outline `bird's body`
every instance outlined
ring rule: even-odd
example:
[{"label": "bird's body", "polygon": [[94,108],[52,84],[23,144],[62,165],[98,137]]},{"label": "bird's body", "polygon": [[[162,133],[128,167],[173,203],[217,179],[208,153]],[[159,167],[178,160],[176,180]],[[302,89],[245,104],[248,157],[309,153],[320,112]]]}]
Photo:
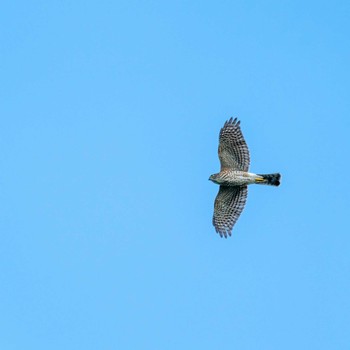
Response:
[{"label": "bird's body", "polygon": [[212,175],[210,178],[210,180],[217,184],[227,186],[239,186],[251,184],[256,183],[257,179],[263,179],[256,174],[242,171],[238,170],[225,169],[220,172],[220,173]]},{"label": "bird's body", "polygon": [[250,163],[250,157],[248,148],[240,129],[240,122],[232,118],[223,125],[225,126],[220,130],[218,153],[221,165],[221,169],[220,173],[211,175],[209,179],[220,186],[219,192],[215,200],[213,220],[213,224],[217,232],[222,236],[226,237],[231,234],[232,229],[239,217],[244,207],[247,196],[247,186],[251,184],[264,184],[268,185],[279,186],[280,182],[280,173],[268,174],[257,174],[248,172]]}]

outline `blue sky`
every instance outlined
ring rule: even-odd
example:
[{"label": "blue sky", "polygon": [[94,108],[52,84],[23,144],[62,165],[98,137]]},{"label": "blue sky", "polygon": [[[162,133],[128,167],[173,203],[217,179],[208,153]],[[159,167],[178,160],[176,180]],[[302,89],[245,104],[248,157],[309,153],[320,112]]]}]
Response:
[{"label": "blue sky", "polygon": [[[350,287],[349,172],[350,90],[349,1],[191,1],[103,1],[4,1],[0,13],[0,117],[0,199],[0,279],[0,349],[27,349],[349,349]],[[251,186],[246,207],[228,240],[220,239],[211,224],[213,203],[218,187],[207,179],[220,168],[217,156],[218,133],[224,122],[231,116],[238,116],[251,153],[251,171],[261,173],[282,172],[281,187]]]}]

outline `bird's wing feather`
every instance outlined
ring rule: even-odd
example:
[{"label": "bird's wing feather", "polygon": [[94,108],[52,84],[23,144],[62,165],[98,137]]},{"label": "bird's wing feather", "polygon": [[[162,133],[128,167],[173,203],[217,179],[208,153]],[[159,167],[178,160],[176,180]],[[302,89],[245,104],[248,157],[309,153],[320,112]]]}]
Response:
[{"label": "bird's wing feather", "polygon": [[223,236],[227,239],[227,235],[231,235],[232,228],[238,219],[245,205],[247,197],[247,186],[220,186],[219,191],[215,200],[214,208],[213,223],[217,233],[219,233],[221,237]]},{"label": "bird's wing feather", "polygon": [[237,121],[237,117],[236,119],[231,118],[230,120],[226,121],[223,127],[220,131],[219,140],[219,145],[218,152],[221,165],[221,170],[228,168],[237,170],[248,171],[250,163],[250,156],[248,148],[240,128],[240,121]]}]

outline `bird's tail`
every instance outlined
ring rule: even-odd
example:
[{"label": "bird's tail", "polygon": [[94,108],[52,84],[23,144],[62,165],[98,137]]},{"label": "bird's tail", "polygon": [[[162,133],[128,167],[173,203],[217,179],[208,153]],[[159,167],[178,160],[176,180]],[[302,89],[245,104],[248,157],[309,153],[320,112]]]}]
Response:
[{"label": "bird's tail", "polygon": [[279,186],[280,184],[280,180],[281,176],[279,173],[276,173],[272,174],[256,174],[262,178],[263,179],[257,179],[256,183],[265,184],[275,186]]}]

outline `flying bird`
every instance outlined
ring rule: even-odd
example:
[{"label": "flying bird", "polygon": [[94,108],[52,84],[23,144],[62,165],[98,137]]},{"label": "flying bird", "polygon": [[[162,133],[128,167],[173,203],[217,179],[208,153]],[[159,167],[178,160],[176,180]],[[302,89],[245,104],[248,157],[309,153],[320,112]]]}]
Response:
[{"label": "flying bird", "polygon": [[267,174],[257,174],[248,172],[250,163],[250,156],[248,148],[240,128],[240,122],[236,119],[230,118],[224,125],[220,131],[218,152],[221,168],[219,173],[211,175],[209,179],[220,186],[214,205],[214,213],[212,221],[216,231],[222,237],[231,236],[232,229],[239,217],[245,205],[247,197],[247,186],[251,184],[261,184],[266,185],[279,186],[281,176],[279,173]]}]

